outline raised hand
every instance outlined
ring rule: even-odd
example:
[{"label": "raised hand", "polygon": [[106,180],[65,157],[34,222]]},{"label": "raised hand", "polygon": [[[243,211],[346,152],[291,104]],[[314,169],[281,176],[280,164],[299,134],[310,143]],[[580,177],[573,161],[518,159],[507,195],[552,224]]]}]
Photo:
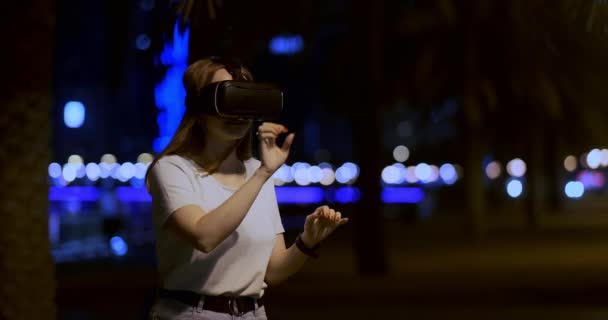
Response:
[{"label": "raised hand", "polygon": [[327,238],[337,227],[347,223],[350,219],[341,217],[341,213],[334,210],[325,205],[318,208],[311,214],[307,216],[304,227],[304,231],[301,236],[304,243],[310,248]]},{"label": "raised hand", "polygon": [[257,135],[260,141],[261,169],[265,170],[268,174],[272,175],[275,171],[279,169],[286,160],[289,154],[290,148],[293,142],[295,135],[294,133],[289,134],[286,138],[282,146],[280,147],[276,144],[276,140],[280,134],[287,133],[288,131],[286,127],[275,123],[265,122],[258,127]]}]

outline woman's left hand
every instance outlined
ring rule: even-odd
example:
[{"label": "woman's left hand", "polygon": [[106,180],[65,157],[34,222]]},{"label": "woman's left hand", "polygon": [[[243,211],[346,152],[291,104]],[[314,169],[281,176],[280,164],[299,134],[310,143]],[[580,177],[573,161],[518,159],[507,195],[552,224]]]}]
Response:
[{"label": "woman's left hand", "polygon": [[301,236],[302,240],[307,247],[311,248],[326,238],[338,227],[347,223],[349,219],[341,217],[341,213],[334,210],[325,205],[318,208],[311,214],[307,216],[304,227],[304,231]]}]

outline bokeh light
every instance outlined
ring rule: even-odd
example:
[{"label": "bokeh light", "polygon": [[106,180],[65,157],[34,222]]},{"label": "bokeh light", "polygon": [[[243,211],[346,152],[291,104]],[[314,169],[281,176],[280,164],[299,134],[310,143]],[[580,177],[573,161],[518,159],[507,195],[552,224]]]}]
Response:
[{"label": "bokeh light", "polygon": [[507,167],[507,171],[511,176],[516,177],[523,177],[525,174],[527,169],[526,167],[526,163],[521,159],[517,158],[508,162]]},{"label": "bokeh light", "polygon": [[513,179],[508,182],[506,187],[508,195],[513,198],[517,198],[520,197],[523,191],[523,185],[521,181],[514,179]]},{"label": "bokeh light", "polygon": [[564,190],[567,197],[572,198],[579,198],[583,196],[585,188],[582,182],[576,181],[569,181],[565,186]]},{"label": "bokeh light", "polygon": [[52,162],[48,167],[48,173],[50,177],[55,179],[60,177],[62,174],[62,169],[61,165],[55,162]]},{"label": "bokeh light", "polygon": [[576,170],[577,166],[577,160],[575,156],[571,155],[568,155],[564,160],[564,167],[568,172],[572,172]]},{"label": "bokeh light", "polygon": [[587,155],[586,160],[587,164],[590,169],[596,169],[600,166],[601,160],[601,151],[598,149],[592,149]]},{"label": "bokeh light", "polygon": [[393,155],[394,159],[398,162],[404,162],[408,159],[410,155],[410,151],[409,150],[406,146],[400,145],[396,147],[395,147],[393,151]]},{"label": "bokeh light", "polygon": [[458,177],[455,167],[451,164],[447,163],[441,166],[439,170],[439,175],[440,173],[441,178],[446,184],[451,185],[455,183],[457,181]]},{"label": "bokeh light", "polygon": [[502,172],[500,163],[497,161],[492,161],[486,166],[485,171],[487,177],[492,180],[496,179],[500,176]]}]

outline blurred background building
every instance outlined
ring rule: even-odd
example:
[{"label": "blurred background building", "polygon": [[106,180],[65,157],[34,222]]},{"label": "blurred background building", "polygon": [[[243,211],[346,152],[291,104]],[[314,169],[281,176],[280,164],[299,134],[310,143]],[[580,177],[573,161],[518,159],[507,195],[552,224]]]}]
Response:
[{"label": "blurred background building", "polygon": [[181,76],[188,63],[209,55],[237,56],[251,68],[257,80],[279,83],[285,93],[285,108],[281,121],[297,136],[288,162],[273,176],[289,243],[302,228],[305,216],[327,202],[353,220],[325,243],[320,261],[312,261],[287,283],[268,291],[270,319],[411,318],[602,319],[608,312],[603,295],[608,286],[606,174],[608,170],[606,110],[608,4],[604,1],[433,1],[233,1],[225,0],[169,1],[150,0],[116,1],[35,0],[28,4],[6,4],[5,45],[11,49],[3,88],[2,147],[5,217],[0,238],[1,279],[0,319],[144,319],[153,298],[156,281],[150,197],[142,183],[148,165],[173,135],[184,109]]}]

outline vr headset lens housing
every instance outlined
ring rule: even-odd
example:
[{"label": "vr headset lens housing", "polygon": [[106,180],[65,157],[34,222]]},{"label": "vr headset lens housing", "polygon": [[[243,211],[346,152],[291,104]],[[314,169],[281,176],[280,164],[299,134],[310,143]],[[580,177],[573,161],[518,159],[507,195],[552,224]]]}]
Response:
[{"label": "vr headset lens housing", "polygon": [[238,119],[269,120],[275,120],[279,118],[283,107],[283,93],[278,87],[272,84],[264,83],[258,83],[250,81],[239,81],[230,80],[213,83],[204,87],[200,95],[195,97],[187,97],[187,107],[202,112],[217,115],[224,118]]}]

